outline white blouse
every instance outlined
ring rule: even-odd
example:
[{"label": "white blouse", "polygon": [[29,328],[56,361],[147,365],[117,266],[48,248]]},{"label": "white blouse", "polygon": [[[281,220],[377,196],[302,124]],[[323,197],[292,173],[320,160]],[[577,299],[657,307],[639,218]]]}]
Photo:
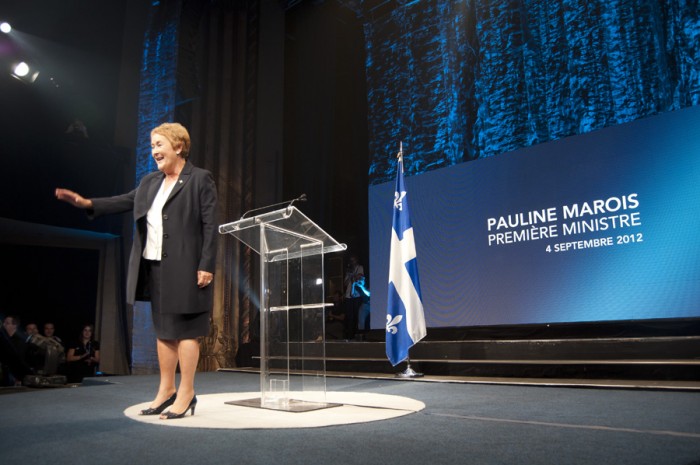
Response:
[{"label": "white blouse", "polygon": [[161,261],[163,228],[162,219],[162,209],[176,183],[174,181],[168,188],[165,188],[165,178],[150,208],[147,213],[146,219],[147,223],[147,233],[146,244],[142,255],[144,259]]}]

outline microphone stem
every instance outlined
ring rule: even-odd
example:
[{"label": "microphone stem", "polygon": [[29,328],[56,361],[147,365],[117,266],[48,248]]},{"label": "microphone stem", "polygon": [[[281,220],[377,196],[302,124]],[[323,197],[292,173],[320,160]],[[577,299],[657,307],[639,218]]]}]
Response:
[{"label": "microphone stem", "polygon": [[251,213],[271,208],[278,206],[287,204],[289,209],[297,201],[306,201],[306,194],[303,194],[296,198],[290,201],[286,201],[266,206],[253,209],[246,212],[242,215],[240,219],[244,219]]}]

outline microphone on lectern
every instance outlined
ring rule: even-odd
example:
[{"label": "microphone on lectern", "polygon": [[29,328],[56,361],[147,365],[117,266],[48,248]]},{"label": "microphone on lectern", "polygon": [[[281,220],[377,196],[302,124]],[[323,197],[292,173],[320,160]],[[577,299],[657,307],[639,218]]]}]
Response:
[{"label": "microphone on lectern", "polygon": [[266,206],[253,209],[246,212],[242,215],[240,219],[246,218],[249,214],[263,210],[272,208],[283,205],[287,205],[287,208],[292,207],[295,202],[300,202],[307,201],[307,197],[305,192],[298,197],[294,199]]},{"label": "microphone on lectern", "polygon": [[289,207],[294,206],[292,205],[296,202],[303,202],[307,201],[307,197],[305,193],[302,193],[299,197],[293,200],[289,203]]}]

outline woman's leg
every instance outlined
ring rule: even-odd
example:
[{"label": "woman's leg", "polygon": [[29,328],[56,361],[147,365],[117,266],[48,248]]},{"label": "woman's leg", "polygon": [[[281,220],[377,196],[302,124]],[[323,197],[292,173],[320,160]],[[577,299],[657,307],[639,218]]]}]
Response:
[{"label": "woman's leg", "polygon": [[194,380],[199,358],[199,342],[195,339],[184,339],[179,341],[177,350],[180,366],[180,381],[177,398],[170,411],[176,413],[180,413],[186,410],[195,394],[194,385]]},{"label": "woman's leg", "polygon": [[160,383],[158,393],[150,407],[154,408],[158,407],[175,393],[176,389],[175,380],[175,376],[178,360],[178,340],[169,340],[157,339],[157,350],[160,372]]}]

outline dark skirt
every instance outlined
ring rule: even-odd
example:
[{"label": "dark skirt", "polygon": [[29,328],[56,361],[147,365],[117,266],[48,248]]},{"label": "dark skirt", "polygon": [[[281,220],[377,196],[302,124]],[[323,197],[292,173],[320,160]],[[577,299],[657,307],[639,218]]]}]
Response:
[{"label": "dark skirt", "polygon": [[209,335],[210,325],[210,312],[180,314],[176,313],[162,313],[160,307],[160,294],[161,288],[160,265],[160,261],[151,261],[143,260],[147,263],[148,281],[151,300],[151,307],[152,319],[157,339],[166,340],[193,339],[200,337]]}]

